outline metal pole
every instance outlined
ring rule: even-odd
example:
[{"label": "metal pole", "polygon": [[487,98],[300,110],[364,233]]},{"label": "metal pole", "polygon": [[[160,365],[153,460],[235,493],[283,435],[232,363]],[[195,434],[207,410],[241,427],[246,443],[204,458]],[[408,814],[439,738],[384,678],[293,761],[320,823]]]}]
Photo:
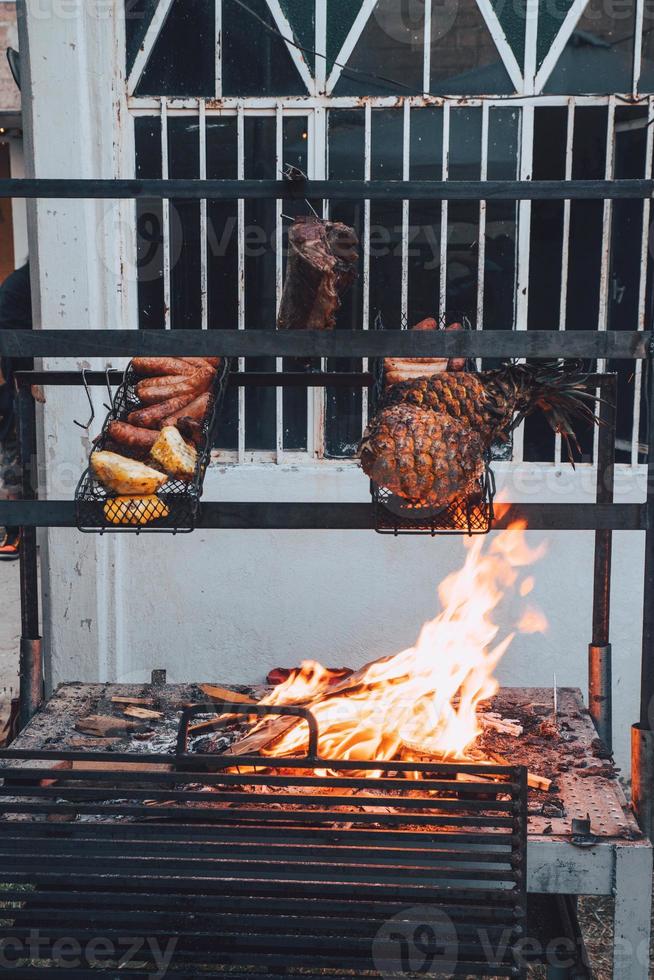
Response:
[{"label": "metal pole", "polygon": [[654,417],[654,345],[650,342],[650,357],[647,363],[648,466],[647,483],[647,526],[645,542],[645,553],[641,685],[640,722],[632,727],[632,798],[634,810],[641,828],[650,838],[654,837],[654,667]]},{"label": "metal pole", "polygon": [[[592,640],[589,646],[589,709],[599,736],[608,748],[612,749],[612,654],[610,642],[610,611],[612,540],[612,530],[597,530],[595,536],[594,580]],[[596,503],[613,503],[615,475],[616,413],[616,378],[612,376],[604,379],[600,387],[601,400],[599,410],[600,424],[598,446]]]},{"label": "metal pole", "polygon": [[[19,695],[21,728],[25,727],[43,701],[43,670],[41,638],[39,634],[39,595],[36,527],[23,526],[21,531],[20,568],[21,614],[20,667],[20,688]],[[34,499],[35,474],[32,469],[35,458],[35,415],[34,402],[29,387],[21,387],[17,392],[16,406],[19,450],[22,470],[22,491],[24,499]]]}]

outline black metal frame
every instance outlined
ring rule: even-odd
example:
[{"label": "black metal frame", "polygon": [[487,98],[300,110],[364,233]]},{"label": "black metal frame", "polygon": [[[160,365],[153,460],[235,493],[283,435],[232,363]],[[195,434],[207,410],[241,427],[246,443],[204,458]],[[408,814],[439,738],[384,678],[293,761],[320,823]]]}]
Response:
[{"label": "black metal frame", "polygon": [[[148,354],[302,357],[369,357],[398,356],[570,358],[652,360],[653,341],[651,332],[575,331],[424,332],[394,331],[279,332],[272,330],[222,331],[82,330],[3,331],[0,335],[0,353],[9,356],[103,357]],[[654,195],[654,180],[593,181],[323,182],[227,181],[154,181],[0,180],[0,197],[119,198],[155,197],[197,199],[289,199],[322,198],[334,200],[392,199],[401,200],[574,200],[643,199]],[[649,425],[648,491],[646,504],[612,504],[612,457],[609,443],[601,438],[600,458],[606,465],[596,504],[510,505],[494,525],[501,529],[517,518],[526,519],[531,529],[591,529],[596,531],[594,609],[591,651],[591,701],[594,676],[599,699],[593,716],[607,738],[606,685],[610,679],[609,610],[611,531],[629,529],[646,531],[645,596],[650,596],[654,585],[654,371],[648,371]],[[35,501],[30,473],[34,408],[25,394],[19,398],[21,440],[26,464],[25,501],[0,503],[0,522],[23,525],[25,545],[22,560],[24,638],[36,644],[38,636],[38,598],[34,526],[74,526],[74,505],[66,501]],[[204,503],[202,527],[331,528],[371,528],[371,505],[348,504]],[[654,700],[654,602],[644,601],[641,703],[641,727],[651,729],[650,710]],[[26,646],[21,679],[22,717],[25,722],[36,706],[42,666],[37,645]],[[351,376],[259,375],[250,382],[237,376],[234,383],[298,385],[368,383],[368,375],[356,382]],[[67,374],[54,372],[53,384],[67,384]],[[36,373],[31,379],[44,383],[44,376]],[[610,424],[601,431],[615,431]],[[20,389],[25,392],[26,375]]]},{"label": "black metal frame", "polygon": [[[37,964],[25,963],[25,948],[5,952],[0,971],[16,980],[43,977],[115,977],[116,963],[86,962],[69,970],[58,961],[56,939],[72,936],[83,951],[96,935],[129,944],[155,937],[163,949],[175,939],[168,976],[178,978],[225,975],[245,966],[262,977],[280,967],[287,976],[320,977],[325,969],[377,976],[405,975],[395,931],[434,927],[444,951],[433,948],[432,965],[454,975],[524,977],[524,963],[515,958],[516,943],[526,932],[527,773],[524,767],[413,762],[327,760],[319,758],[317,722],[306,709],[214,703],[183,712],[176,754],[89,753],[10,750],[0,751],[0,874],[4,921],[0,934],[26,943],[35,930],[41,940]],[[245,757],[187,752],[186,733],[192,713],[223,712],[300,715],[310,727],[310,754],[305,758]],[[141,980],[152,976],[152,950],[141,945],[119,974]],[[98,769],[73,769],[77,760],[98,763]],[[141,761],[149,767],[145,772],[132,768]],[[500,952],[489,958],[488,943]],[[420,781],[405,778],[420,772]]]}]

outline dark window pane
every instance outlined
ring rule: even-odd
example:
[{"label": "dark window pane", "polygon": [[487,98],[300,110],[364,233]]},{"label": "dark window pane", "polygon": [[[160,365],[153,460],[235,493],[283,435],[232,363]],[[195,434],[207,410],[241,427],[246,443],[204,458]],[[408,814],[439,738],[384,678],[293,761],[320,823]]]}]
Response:
[{"label": "dark window pane", "polygon": [[[273,329],[275,325],[276,299],[276,269],[275,236],[277,207],[275,201],[261,200],[245,201],[245,316],[247,329]],[[256,118],[245,117],[245,179],[276,179],[276,120],[274,116]],[[276,403],[275,390],[271,388],[246,388],[245,426],[246,450],[274,450],[276,442]],[[246,369],[253,371],[275,371],[275,358],[253,357],[246,360]]]},{"label": "dark window pane", "polygon": [[334,89],[334,95],[417,94],[423,90],[423,67],[424,5],[413,0],[379,0],[374,9],[363,32]]},{"label": "dark window pane", "polygon": [[[387,328],[401,325],[402,205],[400,201],[379,202],[373,201],[371,207],[370,274],[370,296],[371,318],[369,329],[373,324],[376,311],[381,311]],[[371,170],[372,179],[401,180],[403,172],[403,112],[396,109],[382,109],[372,111]]]},{"label": "dark window pane", "polygon": [[[329,117],[329,179],[362,179],[364,175],[364,134],[365,130],[364,109],[349,110],[331,110]],[[338,458],[354,456],[361,436],[362,420],[362,398],[360,389],[331,389],[325,391],[326,404],[325,445],[326,456]],[[361,248],[360,274],[352,289],[344,296],[342,308],[337,318],[337,329],[360,329],[362,317],[362,287],[363,249]],[[332,220],[343,221],[354,228],[363,242],[363,202],[333,202],[331,209]],[[341,371],[361,371],[361,359],[330,359],[327,363],[328,370]]]},{"label": "dark window pane", "polygon": [[171,10],[157,41],[137,89],[136,95],[189,96],[211,96],[215,94],[215,52],[216,48],[214,3],[209,0],[174,0]]},{"label": "dark window pane", "polygon": [[[513,92],[514,88],[483,17],[475,0],[458,0],[458,2],[434,3],[432,13],[431,69],[431,93],[436,94],[501,94]],[[520,31],[524,32],[524,19],[520,18]],[[507,9],[513,4],[503,4]]]},{"label": "dark window pane", "polygon": [[[439,298],[441,201],[423,201],[410,203],[408,310],[409,327],[438,312]],[[439,106],[411,110],[411,133],[410,178],[414,180],[440,180],[442,176],[442,148],[443,110]]]},{"label": "dark window pane", "polygon": [[[479,202],[450,202],[448,213],[447,256],[447,288],[446,311],[466,313],[474,324],[476,310],[479,224]],[[450,117],[449,180],[479,180],[481,171],[481,138],[482,108],[451,109]]]},{"label": "dark window pane", "polygon": [[546,92],[566,94],[589,93],[597,94],[630,92],[632,87],[633,44],[635,8],[632,0],[608,3],[603,0],[590,0],[545,87]]},{"label": "dark window pane", "polygon": [[[200,252],[200,205],[199,201],[171,200],[170,207],[171,306],[171,325],[173,329],[199,329],[201,325]],[[193,116],[170,116],[168,120],[168,149],[170,178],[199,178],[199,120]]]},{"label": "dark window pane", "polygon": [[516,3],[510,3],[503,0],[491,0],[493,9],[521,70],[524,64],[525,44],[525,27],[526,23],[525,12],[526,5],[524,1]]},{"label": "dark window pane", "polygon": [[[610,330],[638,330],[640,272],[643,220],[643,201],[614,201],[612,209],[611,260],[608,324]],[[647,110],[643,107],[635,108],[619,107],[616,111],[616,131],[614,172],[616,179],[641,178],[645,176]],[[618,462],[630,462],[634,395],[634,364],[625,362],[610,362],[608,368],[618,373],[617,418]],[[646,323],[651,322],[646,311]],[[651,258],[646,265],[651,268]]]},{"label": "dark window pane", "polygon": [[[564,205],[562,201],[533,201],[532,206],[530,253],[529,299],[528,329],[557,330],[559,326],[560,304],[562,280],[562,245]],[[546,107],[535,109],[534,128],[534,156],[533,179],[562,180],[565,176],[567,128],[567,109]],[[554,461],[555,436],[542,413],[536,413],[525,421],[524,458],[528,461]]]},{"label": "dark window pane", "polygon": [[362,0],[329,0],[327,7],[327,72],[330,74],[339,56],[342,47],[357,17],[362,4]]},{"label": "dark window pane", "polygon": [[[238,215],[236,201],[207,201],[208,267],[208,329],[236,329],[238,324]],[[237,179],[237,133],[236,116],[212,116],[207,118],[207,178],[212,179]],[[238,389],[232,387],[227,391],[215,446],[227,450],[236,450],[238,446]]]},{"label": "dark window pane", "polygon": [[545,3],[539,4],[538,17],[537,46],[537,68],[541,66],[562,26],[573,4],[573,0],[557,0],[557,3]]},{"label": "dark window pane", "polygon": [[[517,205],[513,202],[488,201],[486,207],[483,328],[487,330],[513,330],[515,298]],[[516,179],[518,171],[518,138],[520,122],[520,109],[506,107],[489,108],[488,147],[488,180],[507,180]],[[494,367],[497,362],[492,358],[484,362],[484,367]]]},{"label": "dark window pane", "polygon": [[[313,397],[312,391],[307,395],[306,389],[299,388],[283,390],[283,445],[285,450],[298,451],[307,450],[308,397]],[[284,118],[283,139],[284,165],[292,165],[307,173],[308,167],[308,121],[306,115]],[[312,365],[301,359],[285,358],[283,362],[284,371],[295,372],[310,370]],[[302,202],[284,202],[284,213],[290,217],[307,213],[307,206]],[[283,238],[284,272],[286,272],[286,259],[288,248],[288,230],[291,221],[283,220],[284,233]],[[312,363],[314,368],[319,368],[320,361]]]},{"label": "dark window pane", "polygon": [[[223,91],[225,95],[261,96],[268,95],[307,95],[307,89],[292,60],[286,43],[281,36],[267,5],[263,0],[248,0],[247,6],[258,16],[254,16],[231,0],[224,0],[223,11]],[[265,22],[267,29],[257,17]]]},{"label": "dark window pane", "polygon": [[[570,252],[568,279],[567,322],[570,329],[597,330],[599,314],[601,259],[602,255],[603,201],[572,201],[571,208]],[[575,133],[573,151],[573,179],[602,179],[605,173],[607,110],[602,107],[586,107],[575,110]],[[592,461],[593,432],[582,430],[580,434],[584,461]]]},{"label": "dark window pane", "polygon": [[[165,319],[163,273],[163,237],[162,204],[161,200],[148,200],[138,199],[136,204],[138,272],[139,328],[144,329],[163,329]],[[159,117],[135,117],[136,178],[161,179],[161,126]]]},{"label": "dark window pane", "polygon": [[312,53],[315,49],[315,8],[314,3],[307,0],[280,0],[280,5],[293,31],[295,40],[304,49],[302,53],[304,59],[310,67],[312,74],[314,69],[315,57]]},{"label": "dark window pane", "polygon": [[641,69],[638,87],[640,92],[649,93],[654,92],[654,5],[648,2],[644,3],[643,19],[643,36],[641,62]]}]

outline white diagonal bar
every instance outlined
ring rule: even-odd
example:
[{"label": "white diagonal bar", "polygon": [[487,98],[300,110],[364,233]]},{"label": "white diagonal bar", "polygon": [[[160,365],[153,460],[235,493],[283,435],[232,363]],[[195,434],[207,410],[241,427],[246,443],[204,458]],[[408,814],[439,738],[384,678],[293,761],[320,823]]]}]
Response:
[{"label": "white diagonal bar", "polygon": [[523,76],[521,68],[506,37],[490,0],[476,0],[477,4],[511,80],[517,93],[522,90],[523,82]]},{"label": "white diagonal bar", "polygon": [[291,26],[281,7],[279,0],[267,0],[268,6],[279,31],[283,37],[292,60],[307,88],[309,94],[315,94],[315,82],[303,52],[298,46]]},{"label": "white diagonal bar", "polygon": [[535,83],[535,92],[542,92],[578,23],[589,0],[575,0],[565,18],[562,25],[542,63],[536,72]]},{"label": "white diagonal bar", "polygon": [[327,93],[331,94],[343,71],[343,65],[347,64],[376,5],[377,0],[363,0],[360,10],[344,43],[336,59],[337,64],[335,64],[327,81]]},{"label": "white diagonal bar", "polygon": [[127,87],[129,96],[133,95],[140,81],[156,43],[172,8],[173,0],[160,0],[156,8],[142,44],[138,52],[128,79]]}]

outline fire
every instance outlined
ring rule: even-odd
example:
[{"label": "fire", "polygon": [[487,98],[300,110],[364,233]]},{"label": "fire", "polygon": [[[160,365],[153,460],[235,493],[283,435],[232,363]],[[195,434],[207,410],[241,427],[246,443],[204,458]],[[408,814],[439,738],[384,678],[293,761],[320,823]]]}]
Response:
[{"label": "fire", "polygon": [[[515,525],[493,538],[471,538],[463,567],[446,578],[438,588],[441,612],[423,626],[415,645],[393,656],[375,661],[334,685],[333,675],[319,664],[307,661],[261,703],[306,705],[313,713],[319,728],[319,753],[322,758],[357,760],[409,758],[412,747],[447,759],[464,758],[481,732],[478,716],[478,704],[497,693],[496,668],[515,636],[515,631],[498,640],[499,629],[491,616],[509,590],[531,591],[533,580],[521,577],[521,570],[541,558],[545,548],[529,549],[522,526]],[[298,723],[269,745],[267,752],[276,756],[304,754],[308,741],[306,724]],[[546,627],[543,615],[528,609],[516,627],[516,632],[531,632]]]}]

